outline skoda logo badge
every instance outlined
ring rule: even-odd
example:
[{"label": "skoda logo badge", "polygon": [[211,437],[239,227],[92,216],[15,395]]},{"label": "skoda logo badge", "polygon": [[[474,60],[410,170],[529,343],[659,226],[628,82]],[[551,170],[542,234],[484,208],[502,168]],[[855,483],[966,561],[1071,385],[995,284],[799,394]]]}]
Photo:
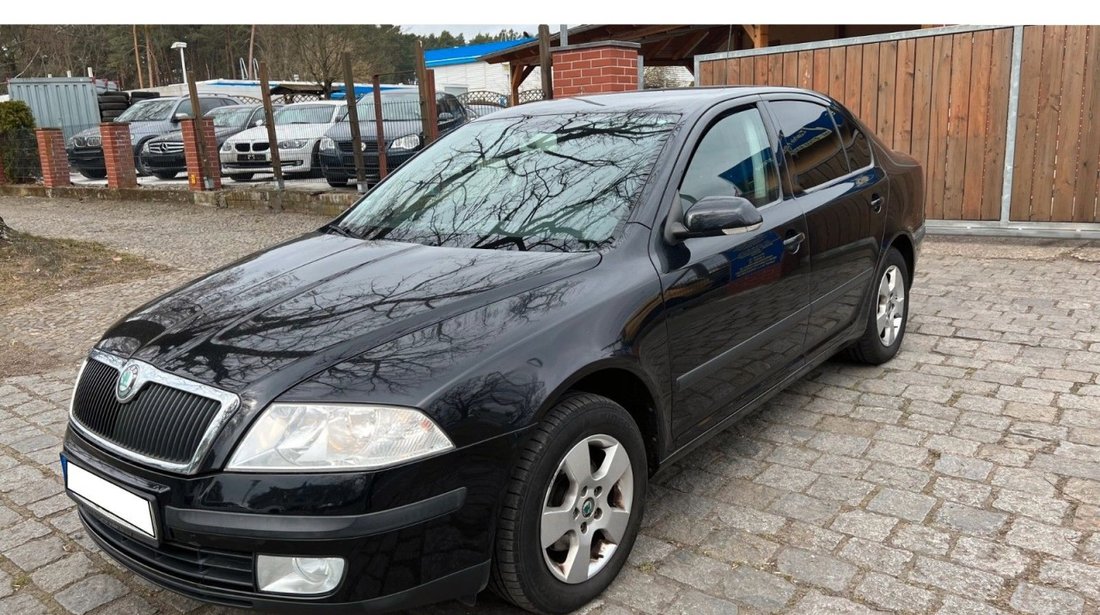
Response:
[{"label": "skoda logo badge", "polygon": [[125,366],[120,372],[116,384],[116,398],[121,403],[125,403],[131,400],[138,390],[138,377],[139,369],[137,364],[131,363]]}]

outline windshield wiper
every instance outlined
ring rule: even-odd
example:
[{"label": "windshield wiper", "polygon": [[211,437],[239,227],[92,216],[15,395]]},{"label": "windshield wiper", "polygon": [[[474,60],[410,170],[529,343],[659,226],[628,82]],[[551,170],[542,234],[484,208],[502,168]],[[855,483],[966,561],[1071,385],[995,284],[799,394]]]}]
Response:
[{"label": "windshield wiper", "polygon": [[493,249],[507,245],[513,245],[520,251],[528,251],[522,237],[516,236],[502,236],[498,239],[481,245],[476,244],[471,247],[481,249]]},{"label": "windshield wiper", "polygon": [[362,239],[362,237],[349,229],[334,223],[326,226],[324,230],[346,237],[358,239]]}]

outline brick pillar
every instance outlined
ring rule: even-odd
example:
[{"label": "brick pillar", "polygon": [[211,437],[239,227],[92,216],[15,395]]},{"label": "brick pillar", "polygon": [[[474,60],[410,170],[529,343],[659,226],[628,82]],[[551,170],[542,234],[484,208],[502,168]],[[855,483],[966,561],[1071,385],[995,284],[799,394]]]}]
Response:
[{"label": "brick pillar", "polygon": [[107,122],[100,125],[100,131],[107,175],[108,186],[112,188],[134,188],[138,186],[134,160],[133,148],[128,124]]},{"label": "brick pillar", "polygon": [[65,140],[60,128],[40,128],[35,131],[44,186],[51,187],[67,186],[71,184],[69,165],[65,148]]},{"label": "brick pillar", "polygon": [[212,189],[217,190],[221,188],[220,161],[213,123],[213,119],[201,119],[203,135],[207,155],[206,159],[200,162],[198,147],[195,131],[195,121],[191,119],[183,119],[181,124],[189,184],[191,191],[202,191],[206,190],[204,178],[210,178],[212,182]]},{"label": "brick pillar", "polygon": [[640,45],[636,43],[616,41],[604,41],[552,48],[553,98],[612,92],[633,91],[638,89],[638,52]]}]

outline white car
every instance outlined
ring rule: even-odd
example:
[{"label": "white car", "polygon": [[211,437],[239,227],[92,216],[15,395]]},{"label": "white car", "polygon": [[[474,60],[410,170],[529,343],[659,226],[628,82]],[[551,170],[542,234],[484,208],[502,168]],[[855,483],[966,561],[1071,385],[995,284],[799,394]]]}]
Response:
[{"label": "white car", "polygon": [[[274,113],[274,121],[278,145],[280,162],[284,175],[295,174],[305,175],[319,172],[318,143],[325,133],[337,120],[347,103],[340,101],[320,101],[287,105]],[[266,126],[257,126],[237,134],[226,140],[220,150],[222,174],[236,181],[248,181],[256,173],[271,172],[271,147]]]}]

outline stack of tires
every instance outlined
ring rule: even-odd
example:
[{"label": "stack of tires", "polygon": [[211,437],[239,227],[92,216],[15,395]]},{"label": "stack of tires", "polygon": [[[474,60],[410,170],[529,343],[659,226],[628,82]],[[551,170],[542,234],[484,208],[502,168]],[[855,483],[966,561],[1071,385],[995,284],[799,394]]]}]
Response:
[{"label": "stack of tires", "polygon": [[98,94],[98,103],[102,122],[107,122],[112,121],[130,106],[130,96],[125,92],[103,92]]}]

